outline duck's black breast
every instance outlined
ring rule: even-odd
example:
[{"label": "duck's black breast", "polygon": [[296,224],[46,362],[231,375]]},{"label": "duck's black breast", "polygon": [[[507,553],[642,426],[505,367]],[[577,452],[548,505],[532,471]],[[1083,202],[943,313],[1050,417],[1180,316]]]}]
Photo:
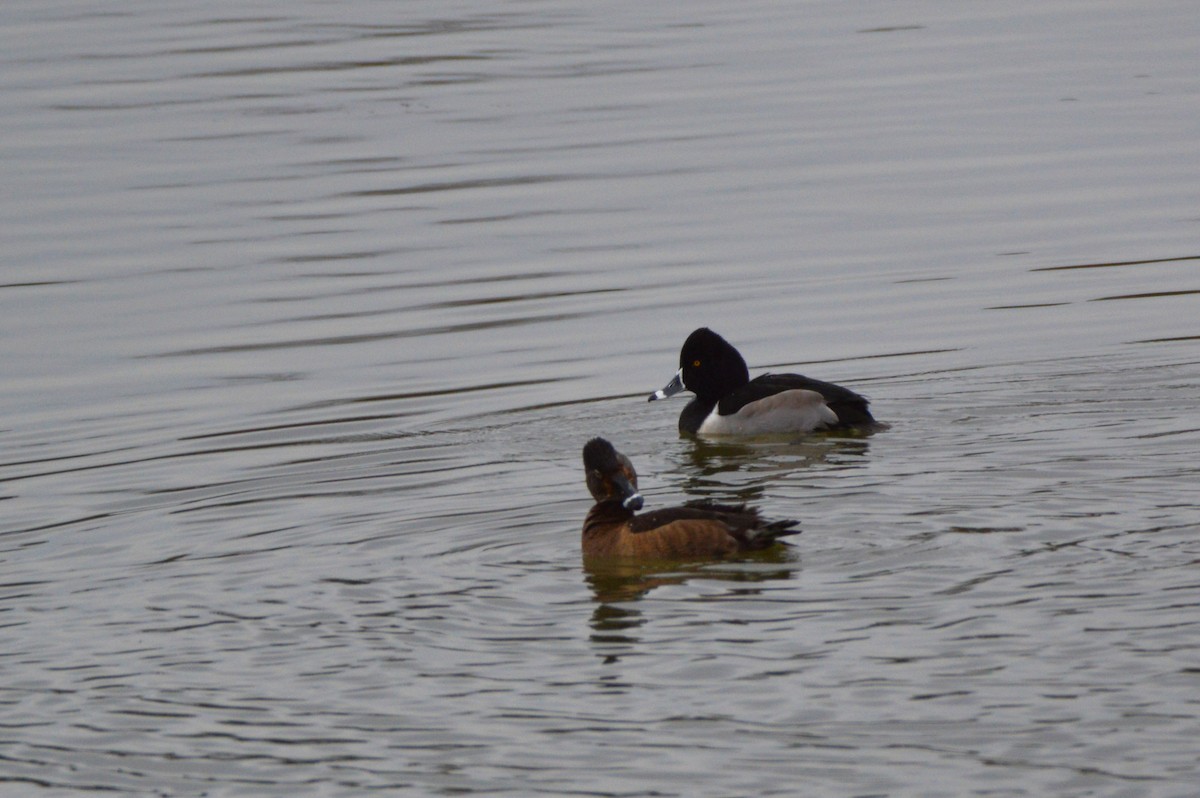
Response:
[{"label": "duck's black breast", "polygon": [[716,399],[708,400],[697,397],[691,400],[684,408],[679,417],[679,430],[684,433],[691,434],[696,434],[703,423],[717,404]]}]

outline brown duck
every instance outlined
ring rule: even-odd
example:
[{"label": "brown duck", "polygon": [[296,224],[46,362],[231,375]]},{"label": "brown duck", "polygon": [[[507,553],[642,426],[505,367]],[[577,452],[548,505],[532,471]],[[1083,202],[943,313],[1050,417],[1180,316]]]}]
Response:
[{"label": "brown duck", "polygon": [[583,459],[588,487],[596,502],[585,519],[582,534],[582,551],[588,557],[620,557],[642,559],[677,559],[719,557],[737,552],[769,548],[780,538],[800,533],[794,520],[765,521],[756,508],[743,505],[725,505],[708,502],[696,502],[635,515],[644,502],[637,489],[637,476],[630,460],[604,439],[596,437],[583,447]]}]

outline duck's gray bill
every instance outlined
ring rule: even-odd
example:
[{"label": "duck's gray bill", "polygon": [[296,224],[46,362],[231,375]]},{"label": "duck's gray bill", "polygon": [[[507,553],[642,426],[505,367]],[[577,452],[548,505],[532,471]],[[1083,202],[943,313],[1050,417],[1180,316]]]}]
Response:
[{"label": "duck's gray bill", "polygon": [[648,397],[648,401],[653,401],[668,398],[684,390],[685,390],[682,374],[682,369],[680,369],[669,383],[661,389],[654,392]]},{"label": "duck's gray bill", "polygon": [[643,498],[630,481],[621,475],[614,475],[613,480],[623,497],[622,502],[622,506],[632,511],[636,511],[641,509],[643,505]]}]

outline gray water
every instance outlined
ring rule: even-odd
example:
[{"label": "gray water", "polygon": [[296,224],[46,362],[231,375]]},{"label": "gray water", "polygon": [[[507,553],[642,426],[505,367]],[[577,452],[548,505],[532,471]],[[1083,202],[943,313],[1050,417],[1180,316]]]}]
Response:
[{"label": "gray water", "polygon": [[[0,230],[0,793],[170,795],[1193,796],[1200,781],[1200,401],[1200,16],[1190,2],[500,3],[349,0],[341,3],[14,2],[0,8]],[[769,515],[800,518],[805,532],[786,550],[743,560],[656,570],[584,568],[578,529],[589,506],[578,452],[597,433],[632,456],[651,508],[699,496],[754,501]],[[868,393],[885,430],[723,446],[678,437],[681,402],[644,402],[674,372],[682,338],[704,324],[731,338],[755,370],[796,370]]]}]

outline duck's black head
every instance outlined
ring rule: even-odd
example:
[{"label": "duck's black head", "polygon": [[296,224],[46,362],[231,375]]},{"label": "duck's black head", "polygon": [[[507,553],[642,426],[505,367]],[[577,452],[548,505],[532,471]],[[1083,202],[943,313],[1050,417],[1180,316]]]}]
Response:
[{"label": "duck's black head", "polygon": [[692,332],[684,342],[680,355],[680,370],[683,386],[701,398],[717,399],[749,383],[749,374],[746,362],[737,350],[721,336],[707,328],[699,328]]}]

